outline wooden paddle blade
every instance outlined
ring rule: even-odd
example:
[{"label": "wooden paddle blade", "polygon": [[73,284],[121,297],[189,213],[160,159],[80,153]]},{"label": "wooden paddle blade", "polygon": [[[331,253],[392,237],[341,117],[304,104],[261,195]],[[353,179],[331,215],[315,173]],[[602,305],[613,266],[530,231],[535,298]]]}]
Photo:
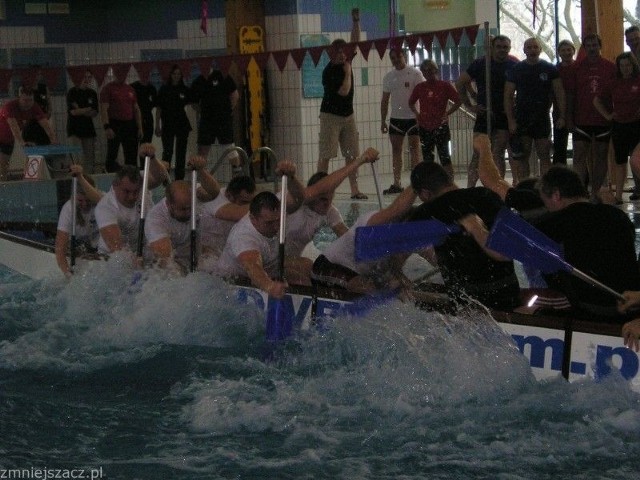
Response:
[{"label": "wooden paddle blade", "polygon": [[449,234],[461,232],[460,226],[456,224],[448,225],[438,220],[425,220],[413,222],[359,227],[356,230],[355,243],[355,261],[367,261],[376,260],[396,253],[413,252],[431,246],[441,244]]},{"label": "wooden paddle blade", "polygon": [[282,299],[276,299],[269,296],[267,309],[266,328],[266,339],[270,342],[279,342],[291,336],[293,328],[294,313],[287,302]]},{"label": "wooden paddle blade", "polygon": [[538,230],[517,214],[504,206],[497,216],[489,235],[486,246],[491,249],[505,256],[519,261],[525,265],[535,268],[545,273],[552,273],[560,271],[572,272],[573,268],[562,257],[561,246]]}]

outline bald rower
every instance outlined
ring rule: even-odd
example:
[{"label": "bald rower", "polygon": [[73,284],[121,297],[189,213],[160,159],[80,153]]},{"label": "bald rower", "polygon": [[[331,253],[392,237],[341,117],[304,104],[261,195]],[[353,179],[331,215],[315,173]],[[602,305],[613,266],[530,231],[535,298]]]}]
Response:
[{"label": "bald rower", "polygon": [[[184,180],[176,180],[168,186],[166,192],[166,197],[150,210],[145,223],[145,234],[149,248],[154,258],[161,267],[175,268],[187,272],[190,265],[191,241],[191,225],[190,221],[192,213],[191,192],[191,183]],[[213,176],[206,170],[206,158],[196,155],[189,160],[188,165],[197,171],[201,186],[211,198],[217,197],[220,191],[220,186]]]}]

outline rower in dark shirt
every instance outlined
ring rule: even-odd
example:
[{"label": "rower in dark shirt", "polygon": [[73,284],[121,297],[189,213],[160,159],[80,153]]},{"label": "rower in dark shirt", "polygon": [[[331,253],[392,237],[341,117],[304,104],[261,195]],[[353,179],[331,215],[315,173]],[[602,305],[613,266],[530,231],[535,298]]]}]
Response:
[{"label": "rower in dark shirt", "polygon": [[[501,257],[485,248],[474,231],[450,235],[442,244],[434,248],[446,287],[456,298],[465,294],[481,302],[486,306],[502,310],[511,310],[520,305],[520,289],[512,261]],[[466,223],[471,218],[479,219],[477,224],[491,226],[499,210],[504,204],[497,194],[484,187],[461,189],[453,182],[447,173],[440,165],[433,163],[421,163],[412,170],[411,179],[412,187],[424,203],[412,213],[410,220],[437,219],[447,224],[458,222],[468,228],[474,223]]]}]

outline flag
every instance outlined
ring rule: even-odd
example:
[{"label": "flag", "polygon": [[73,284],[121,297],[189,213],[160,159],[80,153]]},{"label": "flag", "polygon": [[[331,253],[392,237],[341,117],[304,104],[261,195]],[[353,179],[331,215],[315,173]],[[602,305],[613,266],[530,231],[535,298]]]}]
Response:
[{"label": "flag", "polygon": [[202,0],[201,13],[201,21],[200,28],[202,32],[206,35],[207,35],[207,27],[208,7],[207,0]]}]

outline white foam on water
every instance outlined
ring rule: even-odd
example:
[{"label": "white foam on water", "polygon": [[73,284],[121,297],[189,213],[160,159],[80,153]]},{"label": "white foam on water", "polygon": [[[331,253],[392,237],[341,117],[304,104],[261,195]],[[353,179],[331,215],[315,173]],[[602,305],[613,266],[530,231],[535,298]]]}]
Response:
[{"label": "white foam on water", "polygon": [[124,256],[116,256],[108,262],[93,262],[75,275],[70,282],[31,282],[34,286],[48,285],[31,294],[37,306],[30,308],[32,317],[25,319],[23,326],[29,323],[34,325],[15,338],[0,342],[0,368],[27,369],[47,368],[86,371],[111,365],[137,361],[154,355],[160,345],[174,345],[223,346],[245,342],[258,335],[258,330],[262,328],[262,317],[254,308],[238,306],[233,299],[233,290],[219,278],[204,274],[179,277],[160,270],[147,270],[142,274],[132,271],[129,259]]}]

